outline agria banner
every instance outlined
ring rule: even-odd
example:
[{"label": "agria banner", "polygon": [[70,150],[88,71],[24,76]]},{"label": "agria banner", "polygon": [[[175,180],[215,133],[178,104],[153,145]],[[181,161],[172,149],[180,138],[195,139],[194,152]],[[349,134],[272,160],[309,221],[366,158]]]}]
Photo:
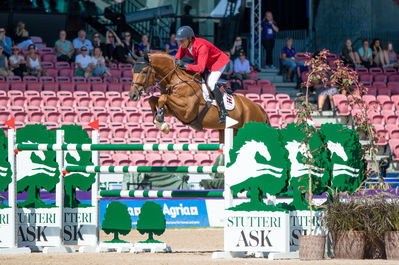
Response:
[{"label": "agria banner", "polygon": [[[165,218],[167,227],[209,227],[209,223],[208,214],[206,206],[205,200],[154,200],[157,204],[161,205]],[[130,201],[118,200],[127,205],[129,213],[131,217],[132,221],[132,227],[136,227],[140,210],[142,206],[147,200],[134,200],[136,201],[128,200]],[[107,206],[112,201],[100,201],[100,225],[102,223]]]}]

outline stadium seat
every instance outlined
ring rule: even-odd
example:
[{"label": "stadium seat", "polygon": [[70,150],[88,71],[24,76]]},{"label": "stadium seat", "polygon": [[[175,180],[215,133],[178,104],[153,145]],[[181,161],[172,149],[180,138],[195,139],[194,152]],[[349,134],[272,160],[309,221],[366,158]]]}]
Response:
[{"label": "stadium seat", "polygon": [[359,75],[363,73],[368,73],[368,71],[369,73],[368,68],[364,67],[360,67],[356,68],[356,71]]},{"label": "stadium seat", "polygon": [[373,74],[374,75],[379,73],[383,73],[383,70],[379,67],[372,67],[369,69],[369,73]]},{"label": "stadium seat", "polygon": [[389,145],[391,150],[393,154],[393,159],[397,161],[399,160],[399,139],[392,139],[389,141]]},{"label": "stadium seat", "polygon": [[10,76],[6,77],[6,80],[10,83],[17,82],[21,82],[22,80],[20,76]]},{"label": "stadium seat", "polygon": [[76,91],[84,91],[89,92],[91,87],[91,84],[90,83],[82,82],[77,82],[79,83],[75,83],[76,88],[75,86]]},{"label": "stadium seat", "polygon": [[89,96],[93,98],[93,102],[95,99],[96,98],[103,98],[105,97],[105,93],[101,91],[91,91],[90,93],[89,91]]},{"label": "stadium seat", "polygon": [[106,125],[109,121],[110,123],[110,114],[107,112],[99,112],[95,113],[95,118],[97,121],[98,119],[100,123],[105,123]]},{"label": "stadium seat", "polygon": [[[259,94],[261,94],[261,89],[260,85],[256,85],[256,84],[254,85],[249,85],[247,89],[248,91],[248,93],[255,94],[256,94],[259,99]],[[248,94],[246,95],[247,97],[248,99]]]},{"label": "stadium seat", "polygon": [[70,69],[71,67],[69,63],[67,62],[56,62],[55,64],[55,68],[58,69],[63,69],[67,68]]},{"label": "stadium seat", "polygon": [[48,54],[43,54],[42,59],[42,61],[56,63],[57,61],[57,55],[54,53],[46,53]]},{"label": "stadium seat", "polygon": [[26,83],[22,81],[19,82],[15,81],[17,82],[12,82],[10,85],[10,89],[13,90],[25,91],[26,89]]},{"label": "stadium seat", "polygon": [[133,77],[132,72],[131,70],[124,70],[122,73],[122,77],[125,78],[132,78]]},{"label": "stadium seat", "polygon": [[67,76],[56,76],[58,77],[54,77],[56,78],[56,82],[59,83],[67,82],[71,82],[71,78]]},{"label": "stadium seat", "polygon": [[106,92],[107,90],[107,84],[103,82],[99,83],[93,83],[92,86],[92,91],[99,91]]},{"label": "stadium seat", "polygon": [[383,69],[385,74],[389,76],[397,73],[396,69],[392,67],[387,67]]},{"label": "stadium seat", "polygon": [[269,115],[270,125],[275,128],[280,129],[281,129],[282,121],[282,116],[279,114],[271,114],[273,115]]},{"label": "stadium seat", "polygon": [[391,91],[391,94],[394,95],[398,95],[399,93],[399,82],[390,82],[388,83],[388,87]]},{"label": "stadium seat", "polygon": [[391,89],[387,87],[378,87],[377,90],[378,95],[382,95],[391,96]]},{"label": "stadium seat", "polygon": [[48,82],[55,82],[55,81],[54,77],[48,76],[44,76],[40,77],[40,82],[42,82],[44,84]]},{"label": "stadium seat", "polygon": [[122,92],[122,84],[120,83],[109,83],[108,86],[108,91],[113,91]]},{"label": "stadium seat", "polygon": [[244,89],[247,90],[249,85],[256,85],[256,81],[254,80],[243,80]]},{"label": "stadium seat", "polygon": [[50,62],[42,62],[42,66],[44,70],[45,69],[46,71],[50,69],[54,69],[54,63]]},{"label": "stadium seat", "polygon": [[[90,97],[81,97],[77,98],[77,106],[82,107],[91,107],[92,105],[92,98]],[[101,107],[97,105],[96,105],[94,106]]]},{"label": "stadium seat", "polygon": [[27,85],[27,90],[37,91],[41,91],[42,89],[42,83],[40,82],[28,82]]}]

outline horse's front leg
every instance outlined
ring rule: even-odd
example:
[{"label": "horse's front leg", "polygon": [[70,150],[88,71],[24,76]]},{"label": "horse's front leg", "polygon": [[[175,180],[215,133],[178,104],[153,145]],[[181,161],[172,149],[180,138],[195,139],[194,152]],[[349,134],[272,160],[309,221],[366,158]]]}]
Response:
[{"label": "horse's front leg", "polygon": [[154,119],[154,122],[157,126],[163,133],[168,134],[169,132],[169,126],[165,121],[164,117],[169,115],[168,110],[166,106],[167,97],[169,97],[165,94],[164,94],[160,96],[157,102],[158,108],[157,113]]},{"label": "horse's front leg", "polygon": [[155,120],[157,113],[157,107],[159,99],[159,97],[151,96],[148,101],[154,118],[154,122],[155,124]]}]

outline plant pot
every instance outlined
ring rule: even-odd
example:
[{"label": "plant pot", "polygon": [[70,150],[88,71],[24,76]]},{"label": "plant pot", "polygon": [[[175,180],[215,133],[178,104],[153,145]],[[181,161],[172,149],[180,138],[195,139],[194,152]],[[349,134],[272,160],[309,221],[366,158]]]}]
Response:
[{"label": "plant pot", "polygon": [[399,231],[386,231],[384,236],[385,240],[385,247],[386,255],[387,259],[399,260]]},{"label": "plant pot", "polygon": [[300,235],[299,238],[299,258],[302,260],[320,260],[324,258],[325,248],[326,236],[318,235]]},{"label": "plant pot", "polygon": [[365,231],[339,231],[336,236],[334,243],[334,252],[335,258],[340,259],[363,259],[364,255],[365,247]]}]

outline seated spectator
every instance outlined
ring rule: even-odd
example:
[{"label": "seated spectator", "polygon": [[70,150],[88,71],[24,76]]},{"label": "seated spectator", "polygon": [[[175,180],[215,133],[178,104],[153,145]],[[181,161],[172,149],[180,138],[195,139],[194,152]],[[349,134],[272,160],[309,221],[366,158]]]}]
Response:
[{"label": "seated spectator", "polygon": [[344,62],[345,64],[349,64],[354,66],[359,66],[361,63],[358,53],[352,48],[352,42],[350,38],[346,39],[346,45],[342,50],[342,54],[341,58]]},{"label": "seated spectator", "polygon": [[389,64],[389,59],[383,48],[382,48],[380,39],[374,39],[372,44],[371,47],[373,54],[373,60],[378,67],[387,67]]},{"label": "seated spectator", "polygon": [[80,52],[81,53],[77,55],[75,59],[76,70],[75,75],[78,76],[83,76],[87,78],[92,75],[93,68],[93,64],[92,59],[88,54],[88,48],[84,46],[82,46]]},{"label": "seated spectator", "polygon": [[250,79],[250,75],[249,75],[251,71],[249,62],[246,58],[244,51],[242,51],[239,53],[239,57],[234,60],[234,74],[237,79],[242,80],[246,79]]},{"label": "seated spectator", "polygon": [[221,79],[228,80],[230,80],[232,76],[233,72],[233,64],[230,58],[230,53],[229,51],[225,51],[225,52],[229,59],[229,63],[225,66],[224,70],[221,76]]},{"label": "seated spectator", "polygon": [[57,55],[57,61],[64,61],[71,62],[73,61],[74,49],[72,45],[71,41],[67,40],[66,37],[66,32],[65,30],[61,30],[59,34],[59,38],[60,39],[55,42],[55,48]]},{"label": "seated spectator", "polygon": [[125,31],[123,35],[124,38],[122,42],[123,52],[123,57],[122,62],[125,63],[129,63],[134,64],[135,62],[133,55],[135,55],[136,52],[135,51],[134,43],[131,37],[131,33],[129,31]]},{"label": "seated spectator", "polygon": [[386,54],[388,57],[389,62],[389,66],[397,68],[399,68],[399,61],[397,59],[397,55],[395,51],[394,50],[393,43],[390,41],[388,41],[385,49],[386,53]]},{"label": "seated spectator", "polygon": [[178,44],[175,39],[176,35],[175,33],[171,33],[170,35],[170,39],[165,43],[165,50],[169,55],[174,56],[175,56],[178,50]]},{"label": "seated spectator", "polygon": [[1,45],[0,48],[0,76],[1,76],[5,77],[10,76],[14,74],[9,70],[8,64],[8,60],[6,56],[3,53],[4,48]]},{"label": "seated spectator", "polygon": [[25,23],[21,21],[17,24],[17,26],[16,31],[14,39],[14,42],[18,45],[20,49],[22,49],[29,46],[30,45],[34,44],[30,38],[29,36],[29,32],[25,29]]},{"label": "seated spectator", "polygon": [[144,56],[144,53],[149,53],[151,50],[151,46],[149,42],[148,37],[145,33],[143,36],[142,34],[142,40],[138,45],[138,56]]},{"label": "seated spectator", "polygon": [[72,43],[76,54],[80,54],[81,49],[82,47],[86,47],[89,52],[93,49],[93,48],[92,44],[90,40],[86,39],[86,31],[84,30],[80,30],[78,33],[78,37],[74,39]]},{"label": "seated spectator", "polygon": [[28,74],[27,73],[26,62],[23,56],[19,54],[20,50],[18,46],[16,46],[16,45],[12,47],[12,56],[9,57],[9,61],[10,69],[14,74],[15,75],[22,77]]},{"label": "seated spectator", "polygon": [[109,63],[115,63],[123,60],[123,45],[121,41],[115,32],[109,29],[106,33],[106,37],[104,45],[102,50],[106,62]]},{"label": "seated spectator", "polygon": [[242,41],[242,38],[239,36],[237,36],[232,48],[230,50],[230,54],[233,61],[238,57],[241,52],[242,50],[245,54],[246,50]]},{"label": "seated spectator", "polygon": [[0,44],[3,48],[4,49],[3,51],[7,56],[11,56],[12,55],[11,50],[12,45],[12,41],[10,37],[6,36],[6,32],[5,28],[0,28]]},{"label": "seated spectator", "polygon": [[29,39],[29,33],[25,28],[25,23],[21,21],[17,23],[17,25],[14,39],[15,43],[21,43],[26,40]]},{"label": "seated spectator", "polygon": [[92,42],[93,50],[91,52],[93,53],[94,52],[94,48],[99,47],[101,49],[103,49],[104,45],[101,41],[101,38],[100,33],[97,32],[93,34],[91,42]]},{"label": "seated spectator", "polygon": [[292,46],[293,40],[290,36],[286,40],[286,46],[283,48],[281,53],[282,57],[282,64],[285,66],[289,66],[287,79],[288,83],[293,81],[293,75],[297,66],[304,66],[303,62],[297,59],[295,48]]},{"label": "seated spectator", "polygon": [[32,44],[28,46],[28,54],[26,57],[26,64],[29,75],[31,75],[39,77],[47,75],[46,71],[42,68],[40,57],[37,53],[36,55],[35,45],[33,44]]},{"label": "seated spectator", "polygon": [[110,70],[105,65],[105,60],[103,56],[102,57],[102,52],[99,46],[94,48],[94,53],[92,57],[92,64],[93,70],[92,72],[93,76],[100,76],[102,77],[111,76]]},{"label": "seated spectator", "polygon": [[361,61],[361,63],[363,66],[368,68],[376,66],[373,60],[373,53],[371,48],[369,48],[369,43],[367,39],[364,39],[362,42],[362,48],[361,46],[358,50],[358,53],[360,57]]}]

